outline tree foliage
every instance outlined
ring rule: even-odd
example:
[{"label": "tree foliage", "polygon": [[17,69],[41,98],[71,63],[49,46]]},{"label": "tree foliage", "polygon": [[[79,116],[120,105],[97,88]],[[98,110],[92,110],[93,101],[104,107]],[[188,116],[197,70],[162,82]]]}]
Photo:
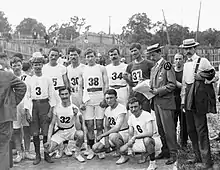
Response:
[{"label": "tree foliage", "polygon": [[43,36],[45,34],[46,28],[43,24],[38,22],[36,19],[30,18],[24,18],[16,28],[16,33],[18,33],[18,32],[22,35],[31,35],[34,33],[32,32],[36,32],[41,36]]},{"label": "tree foliage", "polygon": [[7,17],[5,17],[5,13],[2,11],[0,11],[0,32],[3,33],[9,33],[11,30],[11,26],[8,21]]}]

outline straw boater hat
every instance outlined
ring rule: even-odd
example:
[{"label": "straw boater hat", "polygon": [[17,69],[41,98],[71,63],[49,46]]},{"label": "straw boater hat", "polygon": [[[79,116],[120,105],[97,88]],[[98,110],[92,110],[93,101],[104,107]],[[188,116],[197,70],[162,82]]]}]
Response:
[{"label": "straw boater hat", "polygon": [[152,45],[148,47],[147,48],[146,54],[148,54],[158,50],[164,47],[159,45],[161,44],[158,43],[153,45]]},{"label": "straw boater hat", "polygon": [[183,44],[179,46],[182,48],[188,48],[195,47],[199,45],[200,44],[193,39],[185,39],[184,41],[183,39]]}]

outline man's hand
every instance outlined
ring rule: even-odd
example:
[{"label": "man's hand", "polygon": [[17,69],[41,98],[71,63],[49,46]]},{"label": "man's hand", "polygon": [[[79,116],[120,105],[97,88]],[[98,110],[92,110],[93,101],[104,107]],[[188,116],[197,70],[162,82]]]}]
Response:
[{"label": "man's hand", "polygon": [[84,103],[83,102],[80,106],[80,110],[83,111],[87,110],[86,109],[86,107]]},{"label": "man's hand", "polygon": [[201,81],[205,81],[206,80],[199,75],[200,74],[194,73],[194,76],[195,80]]},{"label": "man's hand", "polygon": [[152,94],[157,95],[158,93],[157,89],[151,89],[153,90],[149,90]]},{"label": "man's hand", "polygon": [[32,119],[32,118],[28,109],[25,109],[26,121],[27,119],[28,123],[31,123]]},{"label": "man's hand", "polygon": [[124,80],[130,80],[129,75],[129,74],[125,72],[122,76]]},{"label": "man's hand", "polygon": [[181,111],[185,113],[185,104],[181,104]]},{"label": "man's hand", "polygon": [[107,105],[105,98],[104,100],[100,102],[99,106],[102,108],[107,108],[108,107],[108,103]]},{"label": "man's hand", "polygon": [[98,143],[103,137],[102,135],[99,135],[99,137],[98,135],[96,139]]},{"label": "man's hand", "polygon": [[53,114],[53,107],[51,107],[47,115],[47,118],[48,122],[51,122]]}]

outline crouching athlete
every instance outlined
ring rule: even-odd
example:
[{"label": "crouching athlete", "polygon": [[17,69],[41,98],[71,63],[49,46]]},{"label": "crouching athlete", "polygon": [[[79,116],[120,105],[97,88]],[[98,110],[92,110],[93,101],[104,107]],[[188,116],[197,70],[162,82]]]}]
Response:
[{"label": "crouching athlete", "polygon": [[[54,115],[51,123],[49,127],[48,136],[48,142],[44,144],[44,147],[47,152],[50,153],[56,150],[63,141],[70,140],[76,140],[76,146],[75,157],[79,162],[83,162],[86,160],[81,156],[80,149],[84,141],[84,134],[82,126],[86,126],[85,125],[84,123],[80,124],[80,114],[81,114],[77,106],[73,104],[71,104],[70,97],[70,89],[69,89],[65,87],[61,87],[59,90],[59,95],[61,99],[61,103],[55,107],[54,111]],[[58,128],[58,129],[54,131],[54,127],[57,122]]]}]

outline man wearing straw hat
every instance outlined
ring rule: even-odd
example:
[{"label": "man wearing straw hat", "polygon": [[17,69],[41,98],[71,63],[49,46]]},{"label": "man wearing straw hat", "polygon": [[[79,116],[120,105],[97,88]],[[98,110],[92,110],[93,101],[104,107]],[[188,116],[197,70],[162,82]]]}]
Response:
[{"label": "man wearing straw hat", "polygon": [[155,115],[159,134],[160,134],[162,143],[163,144],[162,151],[155,159],[169,158],[166,163],[167,165],[172,164],[177,161],[177,143],[175,126],[173,116],[174,118],[174,111],[176,108],[174,93],[174,90],[176,86],[176,79],[174,69],[171,63],[165,60],[162,56],[162,50],[161,52],[162,47],[157,43],[147,48],[147,53],[151,55],[156,62],[155,66],[152,68],[150,82],[151,92],[155,95],[153,99]]},{"label": "man wearing straw hat", "polygon": [[194,163],[192,164],[198,163],[197,166],[206,169],[211,168],[213,164],[211,157],[210,145],[209,140],[206,113],[216,113],[215,92],[212,84],[212,80],[215,76],[215,69],[206,58],[202,58],[196,54],[196,47],[200,44],[193,39],[186,39],[180,47],[184,49],[184,54],[187,58],[187,62],[184,64],[182,84],[183,84],[181,94],[181,99],[182,107],[186,112],[186,116],[187,128],[190,139],[192,141],[192,145],[195,156],[194,158],[187,161],[187,163]]}]

